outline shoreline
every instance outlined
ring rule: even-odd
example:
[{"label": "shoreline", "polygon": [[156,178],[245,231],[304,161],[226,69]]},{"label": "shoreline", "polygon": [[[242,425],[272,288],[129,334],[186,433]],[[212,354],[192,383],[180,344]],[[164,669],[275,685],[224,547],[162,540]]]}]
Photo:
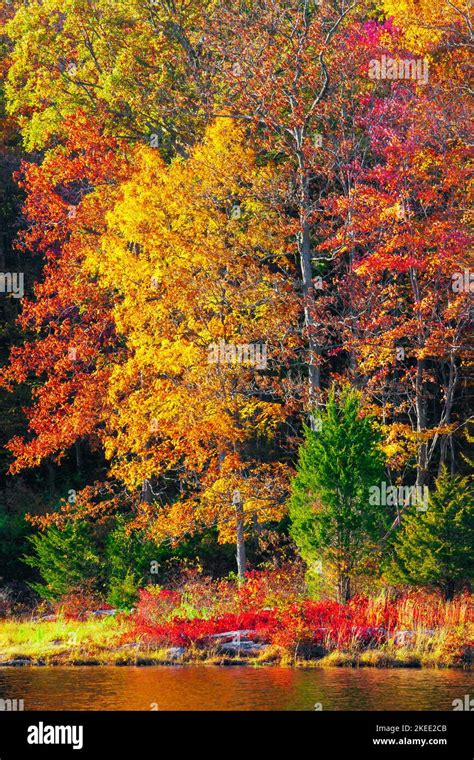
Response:
[{"label": "shoreline", "polygon": [[158,651],[148,650],[140,655],[128,656],[120,649],[92,653],[87,651],[72,653],[73,652],[50,653],[37,657],[20,654],[0,662],[0,668],[33,667],[148,667],[156,666],[165,667],[271,667],[304,668],[308,669],[321,668],[348,668],[353,669],[366,668],[391,670],[396,669],[419,669],[460,670],[472,672],[472,664],[467,662],[459,663],[440,661],[433,657],[419,656],[409,652],[401,652],[394,656],[381,650],[368,650],[356,654],[342,651],[333,651],[317,658],[293,658],[286,656],[270,655],[266,657],[248,657],[219,655],[215,653],[186,654],[180,657],[170,656],[162,649]]},{"label": "shoreline", "polygon": [[361,642],[354,639],[348,643],[327,641],[316,643],[304,638],[296,639],[290,644],[267,641],[261,637],[253,638],[246,629],[230,630],[216,634],[206,634],[176,646],[180,638],[158,640],[133,631],[133,622],[127,617],[111,615],[103,617],[91,616],[84,620],[76,620],[59,617],[53,620],[20,620],[10,619],[0,621],[0,667],[67,667],[96,666],[115,667],[178,666],[182,667],[201,666],[289,667],[294,668],[374,668],[378,669],[413,668],[472,670],[472,627],[465,624],[433,630],[422,628],[400,631],[384,641]]}]

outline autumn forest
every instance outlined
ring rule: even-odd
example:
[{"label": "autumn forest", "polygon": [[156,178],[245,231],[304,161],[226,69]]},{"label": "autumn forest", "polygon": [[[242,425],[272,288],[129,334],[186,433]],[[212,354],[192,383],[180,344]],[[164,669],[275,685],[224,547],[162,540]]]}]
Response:
[{"label": "autumn forest", "polygon": [[472,134],[469,59],[473,33],[470,3],[461,0],[0,0],[0,438],[0,662],[120,664],[241,660],[263,664],[469,667],[471,660],[474,514],[472,494],[472,295],[474,283],[471,243]]}]

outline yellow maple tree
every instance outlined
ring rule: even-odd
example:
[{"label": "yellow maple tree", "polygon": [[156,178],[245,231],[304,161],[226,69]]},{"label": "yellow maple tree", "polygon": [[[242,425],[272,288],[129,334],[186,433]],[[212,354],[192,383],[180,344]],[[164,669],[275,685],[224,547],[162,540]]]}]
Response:
[{"label": "yellow maple tree", "polygon": [[133,176],[122,187],[119,200],[107,217],[108,228],[99,248],[89,251],[88,266],[103,286],[116,292],[114,320],[126,346],[127,360],[112,372],[108,398],[109,406],[104,446],[111,463],[111,474],[131,489],[138,489],[145,481],[156,498],[143,498],[135,522],[148,528],[155,538],[182,535],[199,524],[217,523],[221,540],[231,541],[235,533],[234,507],[239,504],[246,524],[280,518],[288,468],[264,445],[271,440],[277,453],[282,427],[292,408],[284,370],[299,340],[288,326],[297,323],[298,301],[292,282],[291,264],[276,214],[266,202],[276,180],[272,166],[263,165],[248,142],[244,128],[222,118],[211,125],[188,159],[177,158],[167,166],[154,149],[142,146],[135,150]]}]

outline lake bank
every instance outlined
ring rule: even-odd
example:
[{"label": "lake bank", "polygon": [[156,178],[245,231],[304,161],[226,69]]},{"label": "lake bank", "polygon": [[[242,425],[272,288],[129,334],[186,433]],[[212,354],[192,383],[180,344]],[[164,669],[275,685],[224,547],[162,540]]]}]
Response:
[{"label": "lake bank", "polygon": [[263,661],[259,659],[219,657],[212,655],[204,658],[170,659],[160,653],[150,652],[143,657],[125,657],[119,652],[109,652],[105,655],[74,654],[63,656],[54,655],[35,659],[21,656],[12,660],[0,661],[0,667],[75,667],[94,666],[140,667],[161,666],[166,667],[221,666],[233,666],[316,668],[366,668],[389,669],[400,668],[454,669],[472,671],[472,665],[438,662],[434,659],[424,659],[411,654],[401,654],[395,658],[382,651],[373,650],[358,656],[343,652],[333,652],[319,659],[309,660],[300,659],[291,662],[277,658]]},{"label": "lake bank", "polygon": [[254,588],[248,580],[242,587],[232,588],[237,598],[232,598],[227,588],[223,600],[212,590],[211,600],[203,598],[202,590],[183,600],[182,594],[158,588],[141,590],[137,607],[126,613],[110,608],[89,609],[78,600],[40,617],[37,611],[0,620],[0,666],[92,666],[213,665],[288,666],[314,668],[438,668],[467,669],[472,665],[474,626],[471,597],[464,596],[447,603],[438,596],[406,596],[393,601],[384,596],[372,599],[359,597],[344,605],[328,599],[320,600],[281,601],[271,607],[259,597],[246,598]]},{"label": "lake bank", "polygon": [[92,618],[84,621],[58,620],[42,622],[38,621],[4,621],[0,623],[0,667],[55,666],[191,666],[196,665],[272,667],[288,666],[314,668],[342,667],[363,668],[442,668],[471,669],[472,653],[469,647],[464,648],[462,657],[458,656],[461,632],[437,632],[427,635],[419,631],[404,631],[404,638],[395,636],[380,646],[355,647],[326,649],[322,646],[298,646],[291,652],[273,645],[249,640],[246,631],[232,631],[194,643],[189,647],[151,645],[143,641],[129,641],[130,627],[127,618],[120,617]]}]

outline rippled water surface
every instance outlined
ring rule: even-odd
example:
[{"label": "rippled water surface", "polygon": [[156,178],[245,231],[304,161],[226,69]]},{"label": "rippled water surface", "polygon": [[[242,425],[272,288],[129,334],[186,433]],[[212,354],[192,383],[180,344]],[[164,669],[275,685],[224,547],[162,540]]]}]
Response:
[{"label": "rippled water surface", "polygon": [[474,691],[472,673],[453,670],[427,670],[407,669],[385,670],[363,669],[309,669],[233,667],[153,667],[44,667],[0,668],[0,698],[23,699],[25,710],[282,710],[314,710],[317,703],[325,710],[452,710],[452,701]]}]

